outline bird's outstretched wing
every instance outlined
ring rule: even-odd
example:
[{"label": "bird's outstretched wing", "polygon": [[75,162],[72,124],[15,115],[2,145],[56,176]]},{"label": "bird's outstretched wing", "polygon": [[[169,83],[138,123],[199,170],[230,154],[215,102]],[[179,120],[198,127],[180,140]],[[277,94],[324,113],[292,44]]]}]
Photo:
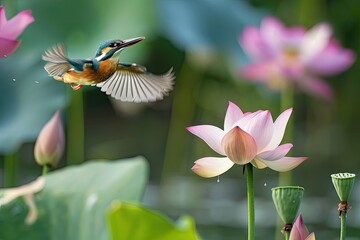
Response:
[{"label": "bird's outstretched wing", "polygon": [[52,76],[60,76],[67,72],[68,70],[73,69],[77,71],[83,71],[84,67],[85,64],[89,64],[96,69],[99,67],[99,62],[95,59],[69,59],[67,56],[64,44],[60,43],[49,49],[48,49],[42,57],[43,60],[48,62],[44,67],[48,74]]},{"label": "bird's outstretched wing", "polygon": [[48,61],[44,67],[48,74],[52,76],[60,76],[67,72],[68,70],[72,68],[72,65],[70,64],[66,54],[66,52],[64,44],[58,44],[53,47],[47,50],[45,53],[42,57],[43,61]]},{"label": "bird's outstretched wing", "polygon": [[127,102],[152,102],[163,99],[164,95],[165,96],[172,90],[174,82],[174,74],[172,68],[166,73],[162,75],[154,75],[146,71],[146,68],[135,64],[126,64],[120,63],[117,70],[109,79],[104,82],[97,84],[96,86],[101,88],[101,91],[106,92],[107,95],[110,95],[116,99]]}]

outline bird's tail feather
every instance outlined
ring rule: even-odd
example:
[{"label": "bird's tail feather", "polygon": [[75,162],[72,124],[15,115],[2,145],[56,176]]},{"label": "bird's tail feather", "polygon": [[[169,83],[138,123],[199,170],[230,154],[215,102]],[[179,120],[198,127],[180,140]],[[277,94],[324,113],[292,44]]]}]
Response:
[{"label": "bird's tail feather", "polygon": [[49,74],[53,76],[60,76],[67,72],[71,67],[68,60],[64,44],[58,44],[56,45],[50,49],[48,49],[42,57],[43,60],[49,62],[45,65],[45,69],[48,73]]}]

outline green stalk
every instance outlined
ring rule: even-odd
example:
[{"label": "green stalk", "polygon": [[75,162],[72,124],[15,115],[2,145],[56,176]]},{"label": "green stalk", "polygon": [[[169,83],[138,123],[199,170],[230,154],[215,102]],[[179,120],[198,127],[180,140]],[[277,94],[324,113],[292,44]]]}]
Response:
[{"label": "green stalk", "polygon": [[12,187],[15,185],[16,179],[16,174],[18,166],[18,162],[17,153],[15,152],[4,156],[4,187]]},{"label": "green stalk", "polygon": [[341,217],[341,227],[340,236],[340,240],[345,240],[346,238],[346,212],[342,211],[341,214],[340,219]]},{"label": "green stalk", "polygon": [[285,240],[289,240],[290,235],[290,231],[285,231],[284,236],[285,236]]},{"label": "green stalk", "polygon": [[248,210],[248,240],[254,240],[255,238],[255,217],[254,200],[254,196],[253,177],[253,167],[251,163],[247,163],[249,164],[246,164],[247,184],[247,190]]},{"label": "green stalk", "polygon": [[72,97],[68,109],[68,115],[67,138],[67,162],[69,165],[82,163],[84,160],[84,113],[83,94],[83,90],[74,91],[70,89]]},{"label": "green stalk", "polygon": [[46,165],[43,165],[42,174],[42,176],[48,175],[47,174],[49,170],[49,169],[48,165],[44,164]]}]

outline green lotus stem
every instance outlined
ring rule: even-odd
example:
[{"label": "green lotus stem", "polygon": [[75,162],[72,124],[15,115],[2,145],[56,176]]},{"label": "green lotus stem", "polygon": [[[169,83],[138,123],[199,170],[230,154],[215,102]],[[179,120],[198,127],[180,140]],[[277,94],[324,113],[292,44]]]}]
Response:
[{"label": "green lotus stem", "polygon": [[346,238],[346,212],[341,212],[341,217],[340,215],[341,221],[341,225],[340,236],[340,240],[345,240]]},{"label": "green lotus stem", "polygon": [[47,174],[49,170],[49,169],[48,165],[44,164],[46,165],[43,165],[42,170],[42,176],[48,175]]},{"label": "green lotus stem", "polygon": [[83,90],[74,91],[70,89],[72,97],[68,109],[68,115],[67,138],[67,164],[81,164],[84,160],[84,113],[83,94]]},{"label": "green lotus stem", "polygon": [[284,236],[285,236],[285,240],[289,240],[290,235],[290,231],[285,231]]},{"label": "green lotus stem", "polygon": [[12,187],[15,185],[16,177],[16,172],[18,164],[18,162],[17,153],[15,152],[13,153],[11,153],[4,156],[4,186],[7,187]]},{"label": "green lotus stem", "polygon": [[254,200],[254,196],[253,177],[253,167],[251,163],[247,163],[249,164],[246,164],[247,186],[247,190],[248,210],[248,240],[254,240],[255,238],[255,217]]}]

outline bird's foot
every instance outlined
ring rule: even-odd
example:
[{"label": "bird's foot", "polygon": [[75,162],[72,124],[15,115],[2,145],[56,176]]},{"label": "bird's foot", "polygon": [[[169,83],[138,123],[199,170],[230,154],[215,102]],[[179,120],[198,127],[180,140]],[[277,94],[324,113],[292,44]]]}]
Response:
[{"label": "bird's foot", "polygon": [[84,86],[82,84],[70,83],[71,88],[74,90],[78,90]]}]

